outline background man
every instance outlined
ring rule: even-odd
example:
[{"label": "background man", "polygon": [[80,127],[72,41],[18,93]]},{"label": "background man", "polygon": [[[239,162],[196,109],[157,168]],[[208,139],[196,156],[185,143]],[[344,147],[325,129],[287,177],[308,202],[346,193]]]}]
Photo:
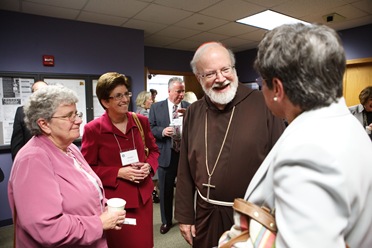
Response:
[{"label": "background man", "polygon": [[174,184],[177,172],[179,157],[179,149],[180,141],[173,142],[174,127],[170,127],[170,123],[178,125],[182,125],[182,118],[179,118],[190,104],[187,102],[183,101],[185,90],[185,85],[182,79],[178,77],[172,77],[168,83],[168,99],[152,104],[150,111],[149,119],[152,132],[155,138],[160,151],[160,155],[158,159],[159,164],[158,171],[158,184],[160,192],[160,204],[162,224],[160,229],[160,233],[164,234],[168,232],[172,226],[173,212],[173,206]]},{"label": "background man", "polygon": [[[17,108],[14,120],[13,127],[13,131],[11,139],[11,153],[13,161],[15,157],[18,152],[29,140],[32,136],[30,132],[27,128],[24,121],[25,114],[24,116],[23,106],[21,106]],[[47,83],[43,81],[36,81],[31,87],[31,89],[32,93],[36,91],[40,88],[48,85],[47,84]]]},{"label": "background man", "polygon": [[[204,44],[198,48],[191,62],[191,66],[205,93],[204,97],[190,106],[186,112],[184,119],[181,150],[177,180],[175,218],[179,221],[181,233],[187,242],[196,247],[212,247],[217,246],[218,240],[222,233],[230,228],[233,223],[233,212],[232,208],[233,200],[238,197],[243,197],[248,184],[263,160],[285,128],[283,121],[273,116],[265,104],[263,96],[260,91],[250,89],[238,83],[238,79],[235,67],[235,59],[233,53],[217,41]],[[196,211],[194,211],[194,200],[195,190],[197,191],[196,206]]]},{"label": "background man", "polygon": [[350,112],[356,117],[366,130],[366,131],[372,141],[372,86],[368,86],[361,91],[359,95],[360,104],[349,107]]}]

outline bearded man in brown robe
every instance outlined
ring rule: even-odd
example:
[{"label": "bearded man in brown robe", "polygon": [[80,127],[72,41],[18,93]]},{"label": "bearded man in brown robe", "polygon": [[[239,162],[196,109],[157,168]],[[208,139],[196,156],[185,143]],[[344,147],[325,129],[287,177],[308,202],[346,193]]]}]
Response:
[{"label": "bearded man in brown robe", "polygon": [[[204,97],[190,106],[185,114],[184,121],[176,190],[175,217],[178,222],[181,233],[187,242],[194,247],[203,248],[217,247],[219,237],[234,224],[232,204],[235,198],[243,198],[247,187],[259,166],[282,133],[285,127],[283,120],[274,117],[266,106],[261,91],[250,89],[239,83],[236,71],[234,54],[220,43],[216,42],[208,42],[198,48],[191,62],[191,66],[205,93]],[[196,203],[193,201],[196,193]]]}]

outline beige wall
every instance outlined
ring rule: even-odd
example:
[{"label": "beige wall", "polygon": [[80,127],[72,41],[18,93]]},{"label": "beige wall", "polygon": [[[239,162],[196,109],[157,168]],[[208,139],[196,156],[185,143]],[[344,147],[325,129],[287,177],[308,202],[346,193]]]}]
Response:
[{"label": "beige wall", "polygon": [[366,58],[362,59],[348,60],[347,65],[346,71],[344,77],[343,90],[343,94],[345,98],[347,105],[350,106],[356,105],[360,103],[359,98],[359,94],[364,88],[368,86],[372,86],[372,58]]}]

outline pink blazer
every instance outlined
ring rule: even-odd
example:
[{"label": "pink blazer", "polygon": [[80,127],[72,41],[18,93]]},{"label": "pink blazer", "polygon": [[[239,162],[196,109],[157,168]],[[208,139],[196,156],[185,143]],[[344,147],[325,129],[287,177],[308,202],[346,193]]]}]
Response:
[{"label": "pink blazer", "polygon": [[10,205],[13,215],[17,210],[16,227],[16,247],[54,247],[58,246],[71,247],[77,247],[89,245],[91,247],[107,247],[100,216],[103,210],[105,196],[103,190],[102,184],[100,180],[91,169],[76,146],[72,143],[69,147],[74,155],[81,163],[82,168],[92,175],[98,184],[103,195],[103,200],[100,200],[100,195],[94,184],[80,171],[76,168],[72,159],[62,152],[44,135],[34,137],[20,150],[14,162],[9,181],[8,194]]}]

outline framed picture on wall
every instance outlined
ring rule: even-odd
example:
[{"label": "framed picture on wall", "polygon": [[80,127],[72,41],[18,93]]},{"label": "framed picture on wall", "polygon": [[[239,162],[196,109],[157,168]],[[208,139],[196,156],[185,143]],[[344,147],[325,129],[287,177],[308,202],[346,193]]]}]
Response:
[{"label": "framed picture on wall", "polygon": [[36,79],[36,75],[12,74],[0,74],[0,97],[1,101],[0,108],[0,145],[10,145],[11,136],[13,131],[13,124],[15,115],[17,108],[25,104],[29,97],[32,93],[31,88]]}]

